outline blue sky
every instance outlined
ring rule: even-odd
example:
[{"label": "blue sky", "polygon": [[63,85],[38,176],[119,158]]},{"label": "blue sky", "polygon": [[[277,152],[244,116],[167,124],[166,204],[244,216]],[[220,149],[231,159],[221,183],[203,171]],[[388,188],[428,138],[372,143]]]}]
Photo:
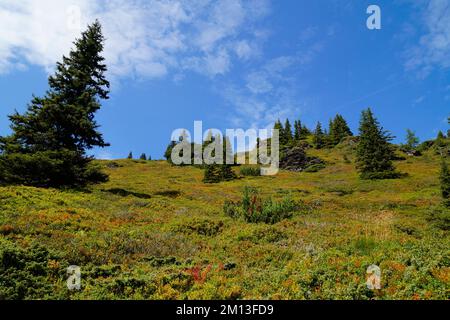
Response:
[{"label": "blue sky", "polygon": [[[0,0],[0,135],[9,134],[7,115],[16,110],[24,111],[33,94],[42,95],[47,87],[47,78],[57,60],[70,49],[71,43],[87,23],[97,18],[102,22],[107,40],[105,52],[109,68],[108,76],[112,83],[111,99],[105,103],[97,118],[106,139],[112,146],[106,149],[93,151],[99,158],[122,158],[132,151],[137,155],[145,152],[155,158],[161,158],[173,130],[179,128],[192,129],[194,120],[202,120],[205,128],[264,128],[277,119],[300,119],[312,128],[318,120],[325,124],[337,113],[342,114],[356,133],[361,110],[371,106],[384,127],[395,135],[397,142],[403,141],[407,127],[413,129],[422,140],[435,137],[438,130],[448,130],[446,119],[450,114],[450,0],[411,1],[407,0],[375,1],[351,0],[282,0],[170,1],[113,0],[106,4],[99,0]],[[371,3],[381,7],[381,30],[369,30],[366,26],[367,8]]]}]

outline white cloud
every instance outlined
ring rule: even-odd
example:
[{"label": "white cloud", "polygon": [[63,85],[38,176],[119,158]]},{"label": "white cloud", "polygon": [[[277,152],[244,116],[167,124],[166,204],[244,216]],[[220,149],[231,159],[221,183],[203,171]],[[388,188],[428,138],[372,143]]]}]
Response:
[{"label": "white cloud", "polygon": [[164,76],[170,72],[178,73],[184,70],[192,70],[212,76],[229,72],[234,58],[247,59],[253,50],[257,51],[258,42],[260,38],[255,24],[269,12],[269,5],[267,0],[232,0],[222,1],[200,0],[112,0],[107,2],[100,0],[21,0],[0,0],[0,73],[8,72],[17,68],[24,63],[41,66],[50,71],[63,54],[67,54],[74,39],[79,35],[80,31],[70,27],[74,11],[69,11],[74,5],[80,9],[82,27],[98,18],[103,25],[106,38],[105,52],[110,74],[115,77],[139,77],[148,78]]},{"label": "white cloud", "polygon": [[426,32],[420,39],[419,44],[409,49],[407,53],[407,60],[405,65],[407,70],[415,70],[419,71],[421,76],[427,76],[433,69],[437,68],[450,69],[450,2],[447,0],[430,0],[423,9],[423,21]]},{"label": "white cloud", "polygon": [[242,127],[261,128],[271,127],[277,119],[284,119],[287,117],[297,116],[303,105],[298,98],[298,89],[292,74],[296,72],[301,64],[299,55],[295,56],[281,56],[265,62],[258,68],[250,72],[244,80],[244,85],[228,84],[225,90],[221,91],[223,96],[233,108],[232,122],[234,126]]}]

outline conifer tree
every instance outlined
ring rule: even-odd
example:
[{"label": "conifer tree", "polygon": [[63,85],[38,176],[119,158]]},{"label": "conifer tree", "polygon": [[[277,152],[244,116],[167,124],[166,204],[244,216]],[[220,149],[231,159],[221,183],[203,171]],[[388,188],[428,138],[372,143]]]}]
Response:
[{"label": "conifer tree", "polygon": [[173,162],[171,161],[172,151],[175,146],[176,146],[176,142],[175,141],[171,141],[167,147],[165,152],[164,155],[164,156],[169,163]]},{"label": "conifer tree", "polygon": [[128,159],[133,159],[133,155],[132,152],[130,152],[127,158]]},{"label": "conifer tree", "polygon": [[315,129],[313,137],[313,143],[316,149],[320,149],[324,147],[325,140],[325,136],[323,130],[322,131],[322,126],[320,122],[318,122]]},{"label": "conifer tree", "polygon": [[147,157],[145,153],[142,153],[140,157],[140,160],[147,160]]},{"label": "conifer tree", "polygon": [[108,100],[109,84],[105,77],[106,67],[102,53],[104,40],[100,24],[97,20],[84,31],[80,38],[74,42],[74,47],[68,57],[64,56],[57,65],[55,74],[48,78],[49,89],[43,97],[34,97],[28,107],[27,111],[23,114],[16,113],[10,116],[12,135],[0,138],[0,183],[21,184],[46,187],[75,186],[81,186],[91,183],[106,181],[108,177],[91,164],[92,158],[86,155],[86,151],[96,147],[105,147],[109,145],[98,130],[99,126],[94,119],[94,115],[101,107],[100,100]]},{"label": "conifer tree", "polygon": [[353,136],[353,134],[350,129],[345,119],[339,114],[337,114],[334,119],[330,122],[329,134],[330,138],[330,143],[334,146],[340,143],[345,137],[349,136]]},{"label": "conifer tree", "polygon": [[283,133],[284,137],[283,141],[284,140],[286,145],[290,144],[293,140],[292,128],[290,123],[289,119],[286,119],[284,128]]},{"label": "conifer tree", "polygon": [[302,125],[300,120],[295,120],[294,123],[294,139],[295,141],[299,141],[301,140],[302,130]]},{"label": "conifer tree", "polygon": [[440,176],[441,192],[443,198],[443,202],[444,206],[449,207],[450,207],[450,172],[447,163],[444,159],[442,159]]},{"label": "conifer tree", "polygon": [[223,181],[230,181],[236,179],[237,176],[236,175],[233,170],[231,165],[224,164],[220,166],[220,180]]},{"label": "conifer tree", "polygon": [[405,146],[407,150],[408,151],[412,151],[416,149],[419,142],[419,140],[415,134],[414,132],[409,129],[407,129],[406,142]]},{"label": "conifer tree", "polygon": [[360,177],[364,179],[373,179],[394,178],[398,176],[393,165],[392,160],[394,157],[394,152],[389,142],[392,138],[379,124],[377,120],[374,116],[370,108],[362,112],[359,131],[360,131],[360,140],[357,147],[357,167],[360,173]]},{"label": "conifer tree", "polygon": [[221,175],[220,168],[218,164],[211,164],[209,165],[205,165],[204,175],[203,182],[206,183],[218,183],[222,180],[220,179]]},{"label": "conifer tree", "polygon": [[284,130],[283,126],[280,120],[277,120],[277,122],[275,122],[274,129],[279,131],[279,141],[280,147],[283,147],[286,143],[285,139]]},{"label": "conifer tree", "polygon": [[301,131],[301,139],[303,139],[310,135],[311,133],[311,132],[307,127],[306,125],[303,125]]},{"label": "conifer tree", "polygon": [[333,120],[329,119],[328,131],[325,130],[324,133],[324,137],[325,143],[324,143],[326,147],[330,148],[335,146],[334,141],[334,124]]}]

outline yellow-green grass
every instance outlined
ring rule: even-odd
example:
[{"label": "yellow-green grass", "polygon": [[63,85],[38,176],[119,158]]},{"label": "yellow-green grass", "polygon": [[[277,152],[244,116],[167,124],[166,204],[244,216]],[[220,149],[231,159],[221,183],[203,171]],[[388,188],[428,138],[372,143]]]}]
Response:
[{"label": "yellow-green grass", "polygon": [[[144,161],[122,160],[102,163],[111,180],[88,190],[70,191],[24,187],[0,187],[0,246],[13,246],[28,250],[37,244],[45,247],[55,255],[47,260],[48,268],[57,272],[44,275],[52,288],[40,297],[39,292],[27,298],[98,299],[415,299],[449,299],[449,240],[447,232],[436,227],[427,219],[431,211],[440,204],[439,179],[439,159],[430,152],[423,156],[395,162],[399,171],[409,174],[402,179],[369,181],[359,179],[351,156],[344,160],[345,150],[308,150],[309,154],[321,157],[327,162],[326,168],[316,173],[297,173],[282,171],[274,177],[247,177],[229,182],[209,185],[202,183],[203,170],[192,167],[174,167],[162,161]],[[296,212],[293,217],[273,225],[253,224],[227,217],[221,209],[225,200],[240,200],[244,186],[257,187],[263,197],[282,198],[289,194],[295,201],[302,201],[308,209]],[[64,270],[70,264],[80,265],[82,272],[82,290],[67,291]],[[377,264],[382,270],[382,290],[371,291],[366,288],[367,266]]]}]

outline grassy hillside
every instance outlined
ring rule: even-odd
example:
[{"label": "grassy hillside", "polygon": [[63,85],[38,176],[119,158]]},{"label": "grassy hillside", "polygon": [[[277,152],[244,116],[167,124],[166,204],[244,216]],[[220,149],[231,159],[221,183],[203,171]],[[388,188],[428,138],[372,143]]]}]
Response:
[{"label": "grassy hillside", "polygon": [[[145,299],[257,299],[449,299],[449,234],[429,219],[440,200],[438,175],[440,162],[431,152],[395,163],[400,171],[410,173],[407,177],[395,180],[363,181],[359,179],[352,163],[344,158],[344,150],[310,150],[309,153],[327,161],[327,168],[315,173],[282,172],[275,177],[249,177],[215,185],[202,184],[203,170],[190,167],[173,167],[164,162],[123,160],[102,163],[111,180],[90,190],[70,191],[24,187],[0,187],[0,298]],[[226,216],[222,209],[225,200],[240,200],[244,185],[259,188],[263,197],[283,198],[288,195],[303,204],[293,217],[273,225],[249,223]],[[82,290],[70,292],[66,288],[66,267],[71,264],[80,266],[82,271]],[[373,263],[381,267],[382,274],[382,290],[371,291],[366,288],[366,268]]]}]

